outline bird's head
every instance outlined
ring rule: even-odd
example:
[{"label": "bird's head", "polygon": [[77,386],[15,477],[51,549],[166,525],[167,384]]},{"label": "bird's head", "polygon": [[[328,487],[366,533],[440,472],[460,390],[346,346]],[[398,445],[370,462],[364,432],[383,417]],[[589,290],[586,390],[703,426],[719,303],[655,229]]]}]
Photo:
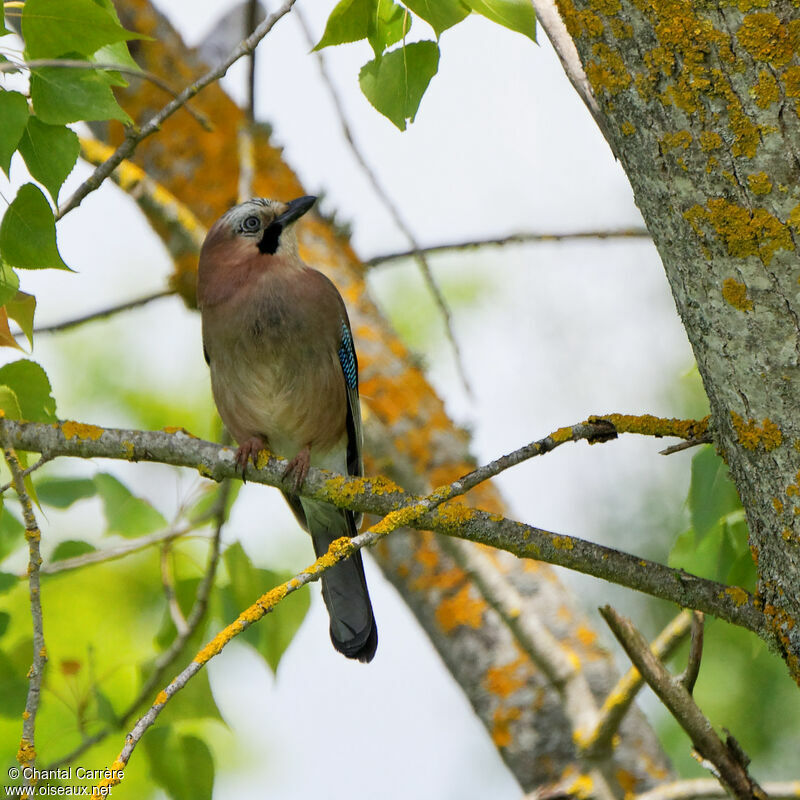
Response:
[{"label": "bird's head", "polygon": [[208,292],[217,293],[209,284],[227,284],[230,289],[247,279],[248,274],[266,267],[265,257],[271,265],[302,266],[298,253],[294,223],[313,206],[317,198],[312,196],[302,196],[287,203],[263,198],[255,198],[234,206],[217,220],[209,231],[201,249],[198,279],[198,289],[201,306]]},{"label": "bird's head", "polygon": [[260,253],[267,255],[297,255],[297,244],[294,223],[312,207],[316,200],[314,196],[304,196],[285,203],[264,198],[254,198],[232,208],[217,221],[209,233],[209,239],[213,236],[217,227],[221,228],[220,233],[224,236],[236,238],[256,247]]}]

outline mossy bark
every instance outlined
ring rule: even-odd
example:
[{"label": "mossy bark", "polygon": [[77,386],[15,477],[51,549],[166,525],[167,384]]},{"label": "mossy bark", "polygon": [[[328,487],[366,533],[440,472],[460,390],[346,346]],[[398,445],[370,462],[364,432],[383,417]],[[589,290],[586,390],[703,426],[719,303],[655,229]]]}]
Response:
[{"label": "mossy bark", "polygon": [[653,0],[556,0],[605,119],[605,131],[633,186],[635,197],[662,258],[678,311],[688,333],[710,402],[717,446],[729,464],[747,514],[752,552],[758,568],[760,598],[775,640],[796,680],[800,681],[800,560],[800,261],[796,248],[800,226],[800,8],[797,2]]}]

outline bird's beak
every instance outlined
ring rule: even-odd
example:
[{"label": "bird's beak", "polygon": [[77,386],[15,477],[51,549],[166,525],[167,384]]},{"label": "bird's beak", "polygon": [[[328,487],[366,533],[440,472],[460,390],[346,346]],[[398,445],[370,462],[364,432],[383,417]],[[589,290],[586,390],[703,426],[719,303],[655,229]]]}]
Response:
[{"label": "bird's beak", "polygon": [[287,205],[287,210],[282,214],[275,218],[273,224],[277,224],[284,228],[304,215],[313,206],[317,199],[315,196],[305,196],[292,200]]}]

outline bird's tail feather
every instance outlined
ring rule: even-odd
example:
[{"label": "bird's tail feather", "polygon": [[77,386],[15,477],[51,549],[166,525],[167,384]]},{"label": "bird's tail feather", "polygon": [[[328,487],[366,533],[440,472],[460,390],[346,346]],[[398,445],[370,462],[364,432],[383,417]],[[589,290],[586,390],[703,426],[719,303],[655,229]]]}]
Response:
[{"label": "bird's tail feather", "polygon": [[[347,657],[366,663],[371,662],[377,647],[378,635],[365,577],[361,552],[356,552],[350,557],[336,564],[322,575],[322,593],[330,618],[330,637],[335,648]],[[343,536],[354,536],[355,528],[351,513],[326,504],[303,499],[302,503],[317,558],[324,555],[333,541]]]}]

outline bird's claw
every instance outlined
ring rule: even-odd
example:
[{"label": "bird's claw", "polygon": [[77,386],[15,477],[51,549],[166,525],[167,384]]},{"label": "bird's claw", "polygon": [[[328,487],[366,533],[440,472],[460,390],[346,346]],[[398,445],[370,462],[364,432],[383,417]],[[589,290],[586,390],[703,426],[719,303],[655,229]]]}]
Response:
[{"label": "bird's claw", "polygon": [[289,481],[294,493],[298,493],[307,476],[310,465],[310,450],[308,446],[300,451],[288,464],[284,472],[283,479]]},{"label": "bird's claw", "polygon": [[241,473],[243,483],[246,483],[245,472],[249,461],[252,460],[254,466],[257,466],[257,457],[259,452],[266,447],[264,442],[259,436],[254,436],[241,444],[237,450],[235,457],[235,461],[237,468]]}]

